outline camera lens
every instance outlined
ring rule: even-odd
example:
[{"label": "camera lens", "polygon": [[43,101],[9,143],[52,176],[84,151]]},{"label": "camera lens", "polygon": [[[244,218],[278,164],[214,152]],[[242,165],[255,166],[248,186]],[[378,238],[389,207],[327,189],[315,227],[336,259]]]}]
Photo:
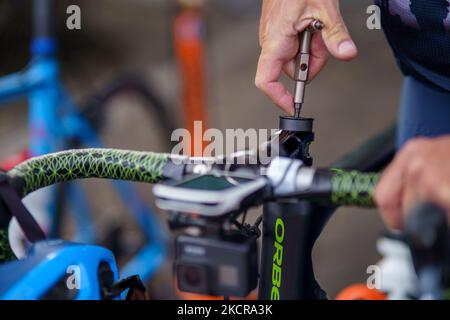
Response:
[{"label": "camera lens", "polygon": [[201,271],[196,267],[185,267],[183,270],[183,274],[184,280],[189,286],[193,287],[197,287],[201,283],[202,279]]},{"label": "camera lens", "polygon": [[208,276],[207,267],[204,265],[182,264],[177,264],[177,276],[178,286],[180,290],[190,292],[196,293],[207,294],[209,290],[208,280]]}]

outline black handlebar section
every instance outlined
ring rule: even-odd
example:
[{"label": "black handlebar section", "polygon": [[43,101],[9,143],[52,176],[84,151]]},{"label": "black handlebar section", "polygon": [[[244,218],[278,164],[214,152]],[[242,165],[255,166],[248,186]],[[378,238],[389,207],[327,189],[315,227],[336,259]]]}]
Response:
[{"label": "black handlebar section", "polygon": [[33,18],[32,16],[33,24],[33,34],[34,38],[47,37],[51,37],[53,34],[53,10],[54,0],[33,0]]},{"label": "black handlebar section", "polygon": [[450,250],[449,233],[449,229],[445,211],[441,208],[431,203],[427,203],[414,208],[406,220],[405,225],[405,236],[410,248],[415,269],[419,279],[419,290],[422,299],[442,299],[442,290],[444,275],[448,266]]}]

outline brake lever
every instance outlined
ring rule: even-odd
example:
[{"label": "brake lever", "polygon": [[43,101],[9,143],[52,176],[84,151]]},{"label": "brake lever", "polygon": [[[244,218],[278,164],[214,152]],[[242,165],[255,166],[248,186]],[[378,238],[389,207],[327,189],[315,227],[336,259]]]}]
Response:
[{"label": "brake lever", "polygon": [[112,287],[105,291],[105,299],[113,299],[119,296],[126,290],[128,290],[125,300],[150,300],[146,290],[145,286],[142,281],[138,275],[134,275],[118,281],[118,282],[114,283]]}]

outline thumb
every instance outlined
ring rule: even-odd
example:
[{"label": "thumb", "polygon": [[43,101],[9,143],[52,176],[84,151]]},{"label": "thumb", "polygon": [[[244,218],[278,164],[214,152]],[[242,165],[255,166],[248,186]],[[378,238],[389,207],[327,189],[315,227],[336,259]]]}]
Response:
[{"label": "thumb", "polygon": [[342,18],[338,5],[330,7],[323,11],[323,16],[322,18],[325,25],[324,29],[322,31],[323,39],[326,46],[330,53],[336,58],[340,60],[350,60],[356,57],[358,52],[356,47]]}]

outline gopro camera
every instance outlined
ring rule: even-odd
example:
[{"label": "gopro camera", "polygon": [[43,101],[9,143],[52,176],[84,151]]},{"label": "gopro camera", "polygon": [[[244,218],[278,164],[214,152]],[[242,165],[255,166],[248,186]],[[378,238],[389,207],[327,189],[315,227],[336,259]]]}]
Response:
[{"label": "gopro camera", "polygon": [[175,271],[179,290],[187,292],[213,296],[238,297],[245,297],[257,287],[258,271],[257,242],[255,236],[249,236],[236,232],[232,232],[219,238],[201,237],[197,237],[186,235],[177,236],[176,244]]}]

